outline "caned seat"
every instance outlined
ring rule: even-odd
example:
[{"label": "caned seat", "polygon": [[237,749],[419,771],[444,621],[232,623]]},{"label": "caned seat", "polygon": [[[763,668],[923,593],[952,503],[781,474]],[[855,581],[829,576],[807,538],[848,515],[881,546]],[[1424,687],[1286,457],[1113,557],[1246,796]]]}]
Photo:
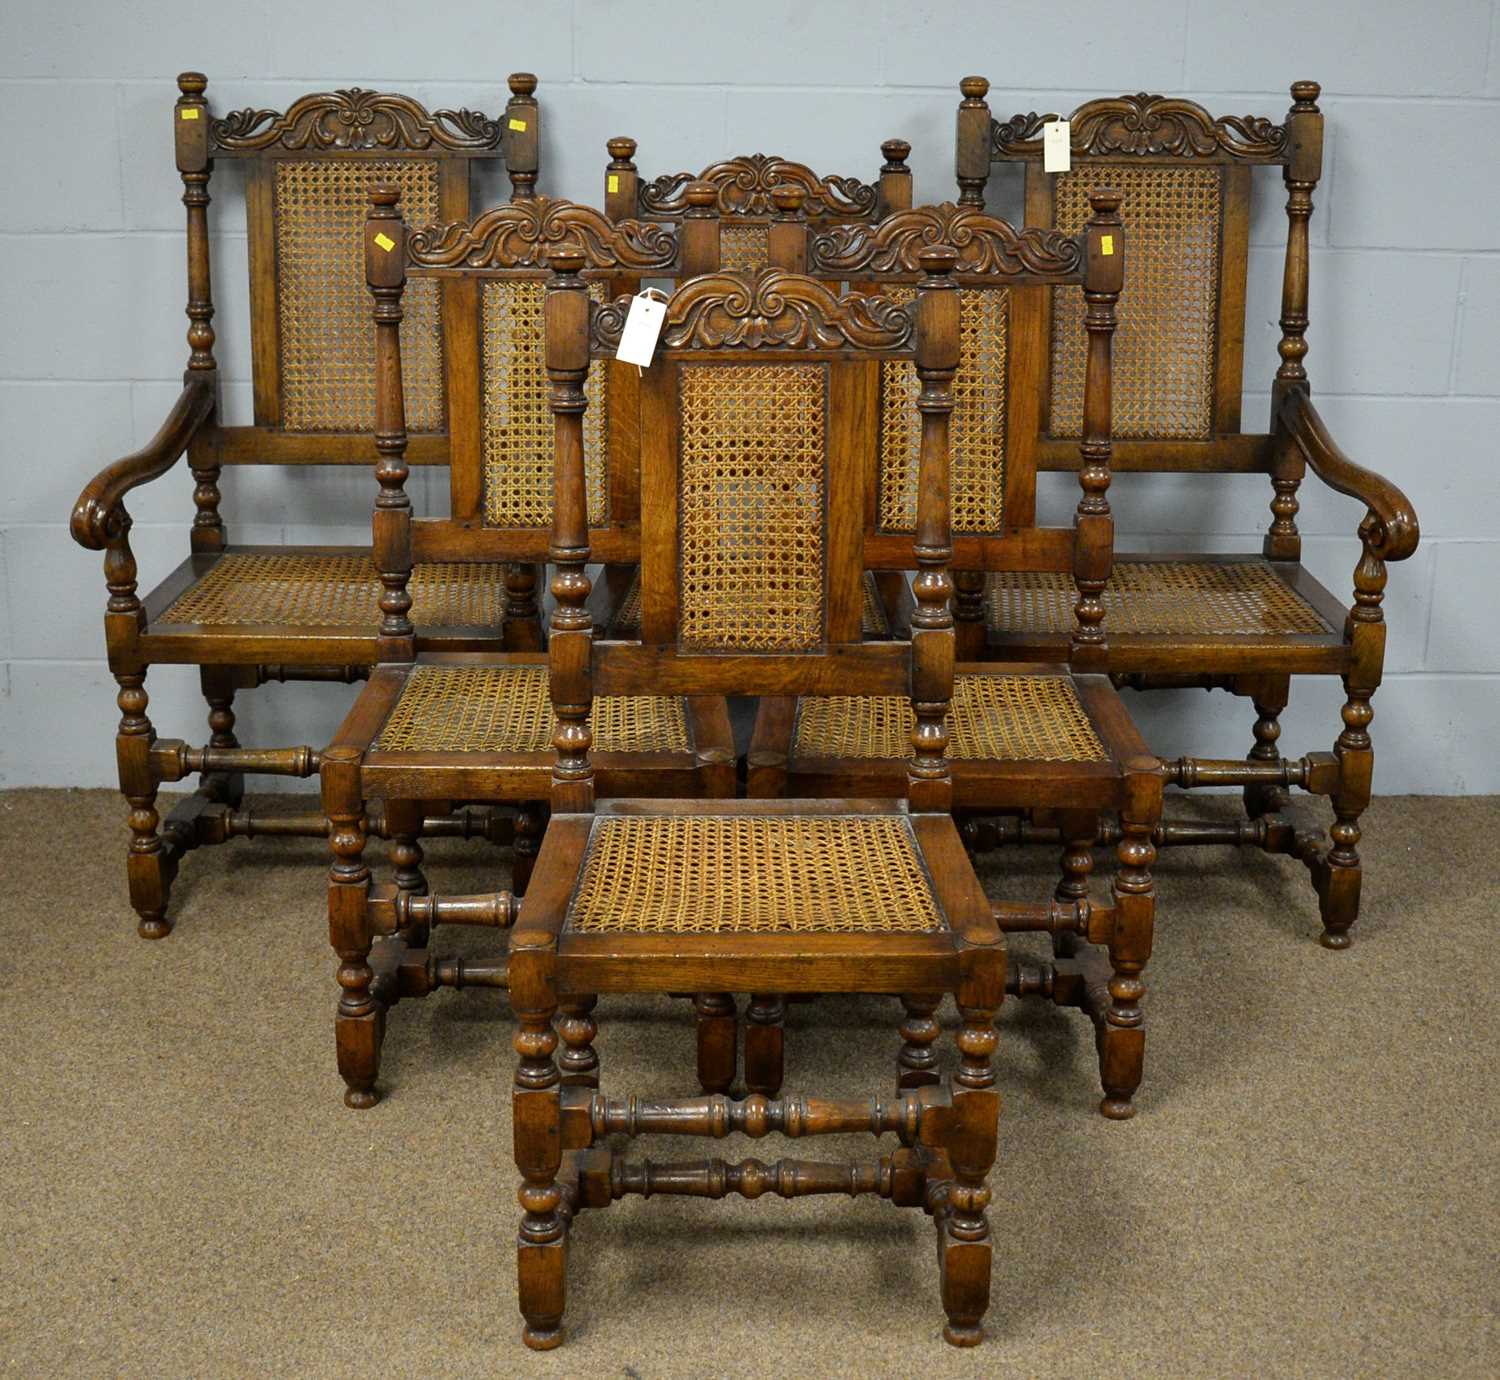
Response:
[{"label": "caned seat", "polygon": [[[190,558],[148,601],[147,639],[190,631],[201,637],[235,639],[258,627],[281,627],[357,643],[373,658],[377,638],[381,584],[368,550],[354,547],[342,550],[232,547],[221,555]],[[419,642],[445,642],[462,633],[462,642],[499,643],[498,629],[505,615],[505,573],[502,567],[480,562],[433,562],[415,569],[409,587]]]}]

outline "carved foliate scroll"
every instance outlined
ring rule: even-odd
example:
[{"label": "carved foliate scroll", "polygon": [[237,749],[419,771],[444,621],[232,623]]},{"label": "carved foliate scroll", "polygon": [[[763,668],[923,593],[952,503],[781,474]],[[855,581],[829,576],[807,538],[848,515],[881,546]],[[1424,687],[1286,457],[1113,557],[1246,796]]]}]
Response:
[{"label": "carved foliate scroll", "polygon": [[[885,297],[851,293],[840,298],[815,279],[769,267],[754,274],[721,273],[691,280],[672,296],[659,340],[662,349],[687,347],[810,350],[870,349],[902,353],[914,347],[915,311]],[[591,335],[596,353],[616,350],[631,300],[627,295],[598,307],[592,316]]]},{"label": "carved foliate scroll", "polygon": [[[1259,116],[1215,116],[1190,100],[1141,93],[1087,102],[1069,115],[1071,151],[1078,156],[1138,155],[1145,156],[1210,157],[1218,155],[1278,162],[1286,157],[1287,129]],[[1043,125],[1064,117],[1034,112],[991,123],[992,156],[1002,157],[1040,151]]]},{"label": "carved foliate scroll", "polygon": [[856,223],[835,225],[814,235],[809,246],[809,271],[851,276],[861,273],[921,273],[919,257],[925,247],[948,244],[959,253],[955,273],[986,275],[1027,275],[1072,282],[1078,279],[1085,253],[1081,240],[1052,229],[1036,227],[1017,228],[974,207],[944,203],[895,213],[877,224]]},{"label": "carved foliate scroll", "polygon": [[804,210],[809,218],[866,219],[873,214],[878,198],[877,188],[850,177],[820,177],[805,165],[774,156],[756,154],[714,163],[697,174],[686,172],[664,175],[639,186],[638,201],[642,215],[679,216],[688,209],[685,190],[690,181],[705,180],[718,188],[718,211],[721,216],[769,216],[775,209],[770,193],[778,186],[797,186],[805,192]]},{"label": "carved foliate scroll", "polygon": [[676,226],[632,221],[615,223],[593,208],[567,201],[538,197],[493,208],[471,221],[434,226],[411,232],[407,239],[408,259],[413,266],[487,269],[546,268],[547,255],[564,245],[578,249],[585,257],[584,269],[617,269],[634,272],[665,271],[674,267],[679,247]]},{"label": "carved foliate scroll", "polygon": [[218,151],[244,152],[276,147],[289,150],[406,151],[421,152],[435,147],[461,151],[500,151],[504,136],[502,122],[468,109],[428,111],[419,103],[403,95],[354,88],[299,97],[285,113],[248,107],[211,122],[211,132]]}]

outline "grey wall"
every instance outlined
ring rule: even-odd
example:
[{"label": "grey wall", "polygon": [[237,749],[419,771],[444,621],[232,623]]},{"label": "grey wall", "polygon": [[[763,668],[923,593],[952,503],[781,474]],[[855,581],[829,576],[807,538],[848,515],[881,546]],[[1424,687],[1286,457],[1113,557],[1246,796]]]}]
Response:
[{"label": "grey wall", "polygon": [[[1229,6],[1158,0],[1084,10],[1035,1],[984,5],[785,0],[741,4],[451,1],[414,10],[247,0],[232,7],[116,1],[55,6],[10,2],[0,13],[0,324],[0,562],[0,784],[113,784],[113,685],[102,659],[99,557],[73,545],[64,524],[79,488],[100,465],[150,437],[174,395],[186,355],[182,215],[170,148],[174,74],[204,69],[214,107],[284,106],[302,91],[354,84],[397,87],[435,104],[501,107],[507,71],[529,67],[542,79],[545,192],[597,200],[607,135],[635,135],[643,173],[692,168],[732,152],[779,152],[826,170],[872,176],[882,137],[911,139],[918,200],[950,197],[956,80],[974,70],[990,76],[994,113],[1056,109],[1127,89],[1189,94],[1220,113],[1283,114],[1292,79],[1320,79],[1330,138],[1314,223],[1309,371],[1322,409],[1348,452],[1406,487],[1423,521],[1420,552],[1390,573],[1388,679],[1376,699],[1377,790],[1458,793],[1500,790],[1493,720],[1500,680],[1500,493],[1493,454],[1500,431],[1500,200],[1493,161],[1500,142],[1499,0]],[[1268,519],[1264,478],[1120,477],[1113,492],[1125,545],[1255,550]],[[372,481],[364,470],[227,473],[224,508],[235,541],[367,540]],[[245,249],[232,167],[215,175],[217,325],[231,421],[249,419]],[[1246,420],[1266,415],[1277,331],[1282,199],[1274,174],[1256,187],[1246,371]],[[1247,703],[1196,692],[1130,700],[1159,751],[1238,752],[1250,743]],[[351,692],[346,686],[267,688],[241,698],[242,737],[248,742],[325,742]],[[185,555],[192,480],[182,467],[132,497],[144,590]],[[1301,519],[1308,565],[1337,592],[1349,591],[1359,507],[1307,481]],[[1296,688],[1282,744],[1293,752],[1329,747],[1337,728],[1338,686],[1309,681]],[[152,714],[162,733],[203,741],[195,672],[166,667],[151,674]],[[438,502],[436,477],[417,470],[417,502]]]}]

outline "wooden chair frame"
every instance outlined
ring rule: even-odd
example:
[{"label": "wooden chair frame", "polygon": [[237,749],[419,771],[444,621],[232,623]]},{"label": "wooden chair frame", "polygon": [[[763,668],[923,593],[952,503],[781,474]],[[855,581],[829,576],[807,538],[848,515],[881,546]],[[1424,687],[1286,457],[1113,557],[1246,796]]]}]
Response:
[{"label": "wooden chair frame", "polygon": [[[448,817],[457,802],[520,807],[510,838],[515,848],[514,894],[525,892],[545,823],[552,764],[548,748],[510,751],[452,744],[431,733],[432,745],[384,741],[409,692],[421,703],[428,684],[474,684],[473,677],[546,667],[549,655],[538,644],[524,650],[420,652],[407,585],[423,561],[503,562],[512,573],[549,554],[551,529],[490,525],[481,504],[482,291],[487,283],[525,284],[546,281],[545,256],[576,245],[585,280],[633,290],[642,276],[672,276],[716,265],[718,250],[712,188],[694,187],[694,214],[680,226],[611,220],[578,203],[537,197],[489,209],[470,221],[409,230],[400,214],[398,187],[375,187],[364,236],[367,278],[374,303],[377,377],[375,445],[381,456],[373,522],[373,556],[381,581],[378,665],[320,762],[324,811],[340,825],[331,836],[330,935],[344,974],[360,972],[364,981],[344,981],[336,1019],[338,1062],[350,1108],[375,1105],[386,1012],[402,998],[425,996],[440,986],[505,986],[505,962],[443,959],[430,949],[431,931],[440,922],[508,927],[515,917],[515,899],[429,896],[420,839],[430,821]],[[449,290],[451,348],[447,361],[452,431],[452,515],[441,519],[414,519],[404,486],[408,476],[401,333],[404,294],[410,277],[437,277]],[[627,796],[732,797],[737,786],[732,735],[724,699],[700,694],[685,699],[678,746],[600,751],[600,785],[608,792]],[[607,523],[589,536],[623,561],[638,562],[641,542],[637,495],[615,477],[638,473],[638,398],[632,390],[623,404],[611,391],[606,443],[611,500]],[[392,883],[369,885],[365,823],[378,799],[391,833]],[[611,382],[634,381],[635,369],[610,360]],[[347,879],[357,868],[368,884],[358,897]]]},{"label": "wooden chair frame", "polygon": [[[183,853],[198,846],[266,832],[323,836],[328,826],[320,813],[270,818],[240,807],[245,773],[306,777],[317,770],[318,754],[309,748],[245,749],[238,744],[232,705],[236,691],[273,680],[357,681],[377,654],[376,626],[319,625],[302,618],[258,623],[193,623],[172,616],[174,604],[229,559],[283,557],[290,561],[363,562],[369,553],[361,548],[260,548],[229,545],[220,511],[219,477],[225,464],[368,464],[368,437],[362,430],[291,430],[285,420],[274,219],[277,169],[291,163],[322,167],[424,161],[434,167],[440,207],[449,217],[467,217],[471,159],[504,159],[517,199],[535,195],[539,114],[535,76],[514,74],[503,120],[466,110],[429,112],[407,96],[356,89],[303,96],[285,112],[247,109],[216,117],[208,104],[203,74],[183,73],[173,114],[176,161],[183,182],[187,235],[189,356],[182,394],[149,445],[106,468],[86,486],[72,514],[72,535],[86,548],[105,551],[107,649],[122,712],[116,742],[122,792],[130,806],[129,889],[142,937],[163,938],[173,926],[166,913],[170,887]],[[209,256],[209,186],[216,159],[241,159],[247,169],[254,425],[229,427],[220,422]],[[126,500],[132,490],[167,473],[185,453],[196,484],[190,556],[154,593],[139,597]],[[158,737],[148,716],[147,671],[159,662],[198,665],[209,710],[210,741],[202,750]],[[159,785],[200,773],[200,788],[162,824],[155,805]],[[413,463],[447,464],[448,438],[438,429],[415,439]],[[426,630],[437,645],[444,645],[445,629]]]},{"label": "wooden chair frame", "polygon": [[[1298,633],[1243,626],[1232,632],[1121,633],[1111,636],[1108,669],[1117,683],[1143,689],[1199,685],[1249,696],[1257,709],[1253,744],[1245,764],[1186,758],[1169,764],[1169,781],[1183,788],[1209,783],[1242,785],[1249,823],[1214,826],[1169,822],[1158,833],[1159,844],[1240,843],[1297,857],[1307,865],[1319,899],[1325,947],[1346,948],[1358,910],[1361,879],[1359,818],[1369,802],[1373,767],[1370,700],[1381,680],[1385,635],[1381,606],[1389,563],[1412,555],[1420,533],[1413,506],[1395,485],[1350,460],[1334,443],[1311,400],[1306,368],[1309,264],[1308,225],[1322,165],[1323,125],[1317,82],[1296,82],[1284,123],[1254,116],[1217,118],[1189,100],[1140,95],[1085,102],[1069,115],[1073,157],[1095,167],[1217,168],[1222,189],[1211,420],[1206,439],[1116,439],[1116,470],[1267,473],[1272,482],[1271,519],[1259,561],[1247,556],[1180,553],[1120,558],[1146,577],[1170,565],[1193,564],[1209,578],[1232,579],[1246,565],[1268,574],[1286,601],[1309,611],[1308,627]],[[1245,433],[1240,418],[1250,181],[1254,165],[1280,165],[1287,190],[1288,231],[1280,319],[1282,331],[1268,434]],[[961,82],[956,167],[961,203],[981,207],[992,161],[1024,161],[1026,220],[1037,225],[1054,224],[1054,182],[1041,166],[1042,127],[1058,115],[1021,114],[1003,122],[991,119],[983,77]],[[1365,504],[1352,599],[1346,606],[1301,567],[1297,491],[1308,469],[1325,483]],[[1290,760],[1278,752],[1279,722],[1294,674],[1339,675],[1347,691],[1331,774],[1321,753]],[[988,642],[990,656],[1031,658],[1057,645],[1056,635],[986,630],[983,599],[972,599],[958,609],[961,645]],[[1294,824],[1286,789],[1293,785],[1330,797],[1335,818],[1326,840]],[[1043,396],[1036,447],[1042,468],[1065,469],[1074,465],[1070,444],[1050,434],[1050,404]],[[980,829],[976,842],[1000,837]]]}]

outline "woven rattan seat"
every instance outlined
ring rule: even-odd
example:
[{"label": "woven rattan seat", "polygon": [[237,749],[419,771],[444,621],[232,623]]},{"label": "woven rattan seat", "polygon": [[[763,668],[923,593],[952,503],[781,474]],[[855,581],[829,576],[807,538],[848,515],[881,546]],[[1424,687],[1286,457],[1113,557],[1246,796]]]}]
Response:
[{"label": "woven rattan seat", "polygon": [[[639,640],[641,628],[641,583],[638,569],[609,626],[608,635],[612,638],[622,640]],[[879,593],[873,572],[866,572],[862,584],[862,632],[866,638],[885,638],[891,634],[890,622]]]},{"label": "woven rattan seat", "polygon": [[[1119,635],[1184,635],[1325,634],[1335,631],[1298,593],[1262,562],[1250,561],[1231,563],[1178,561],[1117,562],[1103,597],[1106,610],[1105,626],[1112,638]],[[986,597],[986,620],[991,631],[1067,635],[1073,627],[1077,593],[1071,577],[1062,573],[1005,573],[991,576]]]},{"label": "woven rattan seat", "polygon": [[[338,626],[373,630],[378,621],[379,579],[368,556],[360,554],[265,554],[229,553],[218,560],[210,571],[172,604],[159,620],[164,623],[215,626],[247,624],[274,624],[287,627]],[[484,563],[424,563],[416,565],[408,587],[413,599],[411,617],[420,626],[498,627],[504,616],[504,568]]]},{"label": "woven rattan seat", "polygon": [[[547,667],[542,665],[473,666],[426,665],[415,667],[373,747],[377,752],[520,752],[551,753],[555,723],[549,698]],[[682,698],[669,696],[602,696],[595,699],[591,722],[596,752],[688,752],[691,746]]]},{"label": "woven rattan seat", "polygon": [[[957,677],[948,726],[951,735],[947,753],[956,760],[1080,762],[1104,761],[1107,755],[1068,676],[962,674]],[[792,752],[795,757],[904,758],[912,756],[911,734],[915,721],[908,696],[807,696],[799,700]]]},{"label": "woven rattan seat", "polygon": [[568,923],[575,931],[649,934],[728,933],[914,933],[947,928],[907,819],[901,815],[724,815],[604,817],[596,823]]}]

